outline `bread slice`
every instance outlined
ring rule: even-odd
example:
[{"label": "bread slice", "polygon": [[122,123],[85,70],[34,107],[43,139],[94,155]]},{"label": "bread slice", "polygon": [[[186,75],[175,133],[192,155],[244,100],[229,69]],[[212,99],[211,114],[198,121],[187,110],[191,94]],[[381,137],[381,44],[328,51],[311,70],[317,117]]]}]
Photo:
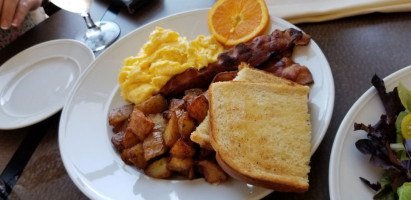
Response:
[{"label": "bread slice", "polygon": [[[263,71],[255,68],[250,67],[248,64],[243,62],[239,66],[239,71],[233,81],[239,81],[260,82],[275,83],[279,84],[300,85],[294,82],[284,78],[276,76],[268,72]],[[208,115],[199,125],[196,130],[191,133],[190,138],[192,141],[198,144],[203,148],[212,150],[209,139],[209,119]]]},{"label": "bread slice", "polygon": [[209,113],[207,113],[207,115],[203,121],[199,124],[195,131],[192,132],[190,136],[190,139],[194,142],[200,145],[201,148],[210,149],[208,150],[213,150],[213,149],[210,143],[210,138],[209,131],[210,133],[209,122]]},{"label": "bread slice", "polygon": [[217,155],[217,160],[220,166],[231,176],[251,184],[264,187],[283,192],[304,192],[308,190],[308,174],[310,170],[311,128],[308,110],[308,96],[309,90],[307,86],[283,84],[238,82],[220,82],[211,84],[209,90],[209,101],[210,127],[211,131],[210,142]]},{"label": "bread slice", "polygon": [[238,81],[259,82],[275,83],[279,84],[298,85],[300,85],[299,84],[284,78],[280,77],[268,72],[254,68],[250,67],[248,64],[243,62],[239,66],[239,71],[233,81]]}]

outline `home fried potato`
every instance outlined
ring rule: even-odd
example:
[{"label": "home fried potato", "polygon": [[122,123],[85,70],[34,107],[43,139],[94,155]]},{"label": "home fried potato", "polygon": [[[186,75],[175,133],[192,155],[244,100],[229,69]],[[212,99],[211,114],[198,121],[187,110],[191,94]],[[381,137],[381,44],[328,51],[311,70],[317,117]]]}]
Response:
[{"label": "home fried potato", "polygon": [[136,135],[140,141],[143,141],[147,134],[148,135],[153,129],[155,124],[153,122],[151,118],[145,116],[145,114],[136,107],[135,106],[131,114],[130,115],[130,120],[128,124],[128,128],[130,128],[132,132]]},{"label": "home fried potato", "polygon": [[193,157],[196,152],[196,149],[182,139],[179,139],[172,147],[169,152],[172,157],[183,158],[189,158]]},{"label": "home fried potato", "polygon": [[152,120],[154,124],[153,131],[157,131],[164,132],[164,131],[166,127],[168,122],[167,121],[163,116],[162,114],[158,113],[155,114],[151,114],[147,116]]},{"label": "home fried potato", "polygon": [[137,144],[139,141],[138,137],[130,130],[132,129],[126,129],[126,131],[124,131],[124,136],[122,142],[123,147],[127,149],[128,148],[130,148]]},{"label": "home fried potato", "polygon": [[186,108],[189,116],[195,119],[199,125],[202,122],[207,115],[208,111],[208,106],[209,106],[207,98],[203,95],[201,94],[192,99],[189,103],[188,101],[187,104]]},{"label": "home fried potato", "polygon": [[125,149],[121,151],[121,158],[123,161],[124,162],[128,165],[134,164],[129,160],[129,155],[130,147],[129,149]]},{"label": "home fried potato", "polygon": [[139,104],[136,105],[137,109],[141,110],[143,113],[147,115],[152,114],[160,113],[167,109],[168,108],[168,104],[167,101],[162,95],[158,94],[153,96]]},{"label": "home fried potato", "polygon": [[179,113],[177,117],[178,117],[178,129],[181,136],[181,138],[190,140],[189,139],[190,137],[190,134],[194,131],[196,126],[196,122],[189,116],[187,111],[183,111]]},{"label": "home fried potato", "polygon": [[213,184],[218,184],[227,180],[228,178],[227,174],[214,162],[207,160],[202,160],[197,163],[197,167],[198,166],[200,171],[203,175],[206,181]]},{"label": "home fried potato", "polygon": [[154,158],[163,154],[167,151],[167,148],[164,143],[163,137],[163,133],[159,131],[154,131],[150,133],[149,134],[144,140],[143,143],[144,154],[144,158],[148,161]]},{"label": "home fried potato", "polygon": [[168,163],[168,169],[172,171],[178,172],[182,174],[187,175],[189,171],[189,170],[193,168],[194,162],[193,158],[185,158],[171,157]]},{"label": "home fried potato", "polygon": [[190,136],[200,122],[203,121],[208,111],[208,93],[201,89],[192,89],[185,92],[185,96],[180,99],[176,98],[169,100],[169,102],[160,95],[156,95],[140,104],[136,105],[128,105],[111,111],[109,115],[109,123],[113,128],[114,135],[112,136],[111,140],[115,148],[120,152],[122,160],[129,165],[133,165],[138,169],[143,170],[146,175],[156,178],[169,178],[175,175],[191,180],[197,177],[204,177],[206,181],[215,184],[219,183],[227,179],[227,177],[213,160],[216,152],[202,148],[197,144],[191,141]]},{"label": "home fried potato", "polygon": [[178,127],[178,120],[177,116],[175,112],[169,112],[170,116],[171,116],[168,122],[163,135],[164,142],[167,147],[172,147],[180,137],[180,135]]},{"label": "home fried potato", "polygon": [[168,158],[166,157],[164,157],[157,160],[148,165],[146,169],[143,171],[149,176],[155,178],[167,178],[171,176],[172,174],[172,173],[168,168]]},{"label": "home fried potato", "polygon": [[116,133],[112,136],[111,141],[115,148],[120,152],[121,152],[125,149],[123,144],[123,140],[124,138],[125,132],[120,132]]},{"label": "home fried potato", "polygon": [[[112,137],[112,142],[117,150],[121,152],[124,149],[130,148],[137,144],[140,140],[138,137],[132,130],[133,129],[128,126],[125,128],[123,128],[123,130],[115,134],[116,135]],[[129,125],[129,123],[126,124]]]},{"label": "home fried potato", "polygon": [[109,118],[109,124],[114,127],[113,130],[114,133],[119,132],[119,130],[123,125],[123,124],[129,117],[133,110],[133,106],[132,104],[128,104],[128,105],[121,106],[121,107],[110,110],[108,118]]},{"label": "home fried potato", "polygon": [[180,172],[180,174],[181,174],[188,179],[191,180],[195,178],[196,178],[196,172],[195,172],[196,170],[194,166],[193,167],[188,170],[189,171]]},{"label": "home fried potato", "polygon": [[170,100],[170,104],[169,111],[172,111],[181,110],[185,108],[185,100],[181,99],[178,99],[174,98]]},{"label": "home fried potato", "polygon": [[129,161],[138,169],[145,169],[148,163],[147,162],[144,156],[144,151],[142,143],[139,143],[128,149],[127,154],[128,152],[127,157],[128,161]]},{"label": "home fried potato", "polygon": [[113,126],[112,131],[115,133],[121,132],[125,132],[128,127],[129,123],[129,120],[124,120],[124,121],[116,126]]}]

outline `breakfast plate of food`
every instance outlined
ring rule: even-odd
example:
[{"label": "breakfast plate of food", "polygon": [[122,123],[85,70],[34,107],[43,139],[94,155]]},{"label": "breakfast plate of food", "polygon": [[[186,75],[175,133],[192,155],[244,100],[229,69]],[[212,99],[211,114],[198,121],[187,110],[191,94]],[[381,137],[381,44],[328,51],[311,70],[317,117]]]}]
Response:
[{"label": "breakfast plate of food", "polygon": [[410,180],[407,176],[409,168],[409,147],[410,122],[411,114],[407,117],[411,98],[408,98],[409,92],[411,88],[411,65],[395,72],[383,79],[379,78],[377,74],[370,79],[371,88],[366,91],[352,106],[343,120],[336,135],[332,149],[329,170],[329,180],[330,196],[332,200],[353,199],[409,199],[410,190],[409,185]]},{"label": "breakfast plate of food", "polygon": [[[223,152],[231,150],[218,148],[225,139],[214,136],[214,127],[222,126],[220,119],[227,117],[229,123],[238,130],[250,130],[250,123],[265,132],[270,131],[272,120],[277,118],[270,113],[260,120],[255,120],[255,115],[268,109],[282,109],[274,103],[265,103],[281,97],[283,106],[287,104],[290,108],[282,120],[297,120],[304,134],[299,140],[305,144],[299,149],[303,171],[301,184],[284,183],[283,191],[304,192],[308,187],[309,159],[321,142],[330,121],[334,104],[334,82],[328,62],[318,45],[306,34],[290,23],[273,16],[269,17],[267,30],[250,41],[234,45],[222,46],[211,36],[206,19],[210,9],[203,9],[178,14],[147,24],[122,38],[101,54],[79,80],[63,110],[59,128],[59,144],[63,162],[72,180],[83,193],[93,199],[260,199],[273,191],[272,187],[256,182],[251,184],[231,178],[236,170],[228,168],[234,156]],[[225,108],[231,107],[240,111],[229,116],[221,116],[219,106]],[[212,132],[204,134],[198,129],[205,120],[210,123]],[[283,77],[277,78],[272,74],[278,66],[292,66],[282,71]],[[298,134],[288,134],[284,140],[295,144],[294,138],[300,138]],[[272,73],[263,72],[253,68],[264,64]],[[276,128],[288,130],[289,124],[281,124]],[[197,105],[210,105],[210,114],[202,107]],[[209,95],[206,90],[212,81],[213,89]],[[168,125],[177,118],[175,129]],[[173,136],[172,131],[179,130],[178,139]],[[256,158],[257,168],[259,162],[264,163],[264,158]],[[239,152],[253,147],[238,147]],[[224,101],[231,94],[233,101]],[[260,137],[259,142],[271,141]],[[284,152],[284,156],[292,154],[296,152]],[[281,87],[271,82],[281,82]],[[273,91],[283,94],[278,97]],[[254,81],[257,77],[265,81]],[[251,112],[240,112],[243,108]],[[244,118],[237,119],[242,113]]]},{"label": "breakfast plate of food", "polygon": [[94,54],[88,47],[78,41],[66,39],[61,39],[41,43],[25,50],[16,55],[1,65],[0,70],[0,129],[15,129],[31,125],[49,117],[60,110],[63,106],[68,96],[76,81],[89,64],[94,60]]}]

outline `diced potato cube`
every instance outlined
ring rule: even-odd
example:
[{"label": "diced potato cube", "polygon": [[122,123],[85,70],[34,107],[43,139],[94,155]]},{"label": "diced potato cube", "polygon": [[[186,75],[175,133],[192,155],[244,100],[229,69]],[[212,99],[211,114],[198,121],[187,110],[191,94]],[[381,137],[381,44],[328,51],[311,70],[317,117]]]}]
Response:
[{"label": "diced potato cube", "polygon": [[193,166],[194,162],[192,158],[183,158],[171,157],[168,164],[168,169],[172,171],[179,172],[188,172]]},{"label": "diced potato cube", "polygon": [[141,111],[135,107],[133,110],[133,111],[130,116],[130,120],[128,128],[130,128],[134,134],[136,134],[139,140],[142,141],[143,141],[146,136],[153,130],[154,124],[151,118],[145,116],[145,114]]},{"label": "diced potato cube", "polygon": [[185,101],[181,99],[176,99],[174,98],[170,100],[170,106],[167,112],[167,115],[166,116],[169,121],[171,117],[171,115],[174,111],[175,112],[177,113],[183,111],[185,108]]},{"label": "diced potato cube", "polygon": [[182,138],[187,139],[189,139],[190,138],[190,134],[195,130],[196,126],[196,122],[190,117],[186,111],[185,111],[178,114],[178,124],[179,132]]},{"label": "diced potato cube", "polygon": [[168,104],[167,101],[162,95],[158,94],[153,96],[141,103],[136,105],[137,109],[141,110],[145,115],[152,114],[160,113],[162,112],[168,108]]},{"label": "diced potato cube", "polygon": [[161,113],[156,113],[158,114],[150,114],[149,117],[153,122],[154,124],[153,131],[157,131],[164,132],[165,129],[167,125],[167,121],[163,116]]},{"label": "diced potato cube", "polygon": [[160,159],[155,161],[147,166],[147,168],[143,171],[149,176],[155,178],[167,178],[171,176],[172,174],[172,173],[168,168],[168,158],[166,157],[164,157]]},{"label": "diced potato cube", "polygon": [[123,131],[123,132],[126,131],[127,127],[128,129],[128,125],[129,121],[127,120],[123,121],[122,123],[118,125],[113,127],[112,130],[115,134],[116,133]]},{"label": "diced potato cube", "polygon": [[215,163],[211,161],[207,160],[201,160],[203,161],[199,161],[197,165],[199,169],[199,170],[203,175],[206,181],[213,184],[219,184],[227,180],[228,178],[227,174]]},{"label": "diced potato cube", "polygon": [[124,137],[122,142],[125,149],[126,148],[130,148],[137,144],[139,141],[138,137],[130,130],[132,129],[127,129],[125,132]]},{"label": "diced potato cube", "polygon": [[142,143],[139,143],[137,144],[128,150],[128,160],[132,163],[134,164],[137,169],[145,169],[147,165],[147,161],[145,159],[144,155],[144,151]]},{"label": "diced potato cube", "polygon": [[193,118],[198,122],[196,123],[201,123],[207,115],[209,107],[208,101],[206,97],[204,95],[200,95],[190,100],[192,101],[188,102],[186,107],[187,109],[188,115]]},{"label": "diced potato cube", "polygon": [[125,148],[123,144],[123,140],[124,138],[125,132],[120,132],[116,133],[112,136],[111,141],[115,148],[120,152],[122,152]]},{"label": "diced potato cube", "polygon": [[185,107],[185,101],[182,99],[176,99],[174,98],[170,100],[170,105],[169,110],[173,111],[181,109],[184,109]]},{"label": "diced potato cube", "polygon": [[154,131],[150,133],[143,142],[144,156],[147,161],[159,156],[163,154],[167,151],[167,148],[164,143],[163,137],[163,133],[161,132]]},{"label": "diced potato cube", "polygon": [[124,121],[128,119],[129,116],[133,110],[133,105],[131,104],[127,104],[129,105],[125,105],[118,108],[115,108],[109,111],[109,117],[108,115],[110,125],[115,127],[117,126],[121,126]]},{"label": "diced potato cube", "polygon": [[192,167],[187,171],[186,172],[185,177],[187,177],[187,179],[191,180],[195,178],[196,176],[194,167]]},{"label": "diced potato cube", "polygon": [[180,138],[180,135],[178,127],[178,120],[177,116],[175,112],[171,112],[171,116],[165,129],[163,136],[165,144],[168,147],[172,147],[176,141]]},{"label": "diced potato cube", "polygon": [[128,165],[134,164],[129,160],[129,150],[131,149],[124,149],[121,153],[121,159]]},{"label": "diced potato cube", "polygon": [[179,139],[172,147],[170,150],[170,154],[172,157],[183,158],[189,158],[193,157],[196,151],[194,147],[193,147],[182,139]]},{"label": "diced potato cube", "polygon": [[136,135],[129,129],[125,130],[127,131],[122,131],[117,133],[112,136],[111,141],[116,149],[120,152],[124,151],[123,150],[131,147],[138,143],[139,140],[138,139]]}]

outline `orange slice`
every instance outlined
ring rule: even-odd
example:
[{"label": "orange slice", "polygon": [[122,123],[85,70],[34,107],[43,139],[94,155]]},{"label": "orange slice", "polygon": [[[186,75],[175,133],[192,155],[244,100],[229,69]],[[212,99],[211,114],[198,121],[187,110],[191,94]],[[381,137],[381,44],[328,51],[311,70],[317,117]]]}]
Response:
[{"label": "orange slice", "polygon": [[232,46],[242,42],[246,42],[263,33],[267,26],[269,21],[269,14],[264,0],[218,0],[211,9],[208,14],[208,26],[211,33],[219,42],[227,46]]}]

